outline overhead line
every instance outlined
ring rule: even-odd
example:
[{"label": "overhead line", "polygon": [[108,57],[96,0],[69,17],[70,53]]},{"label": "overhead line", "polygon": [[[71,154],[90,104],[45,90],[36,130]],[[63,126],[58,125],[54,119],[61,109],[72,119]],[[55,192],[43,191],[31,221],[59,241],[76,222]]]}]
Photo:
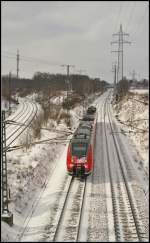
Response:
[{"label": "overhead line", "polygon": [[147,7],[146,5],[145,10],[143,14],[139,20],[137,24],[137,27],[134,32],[134,29],[133,32],[132,36],[138,33],[140,33],[139,28],[140,27],[142,26],[144,18],[147,16],[148,10],[148,5]]},{"label": "overhead line", "polygon": [[[42,60],[38,59],[31,58],[34,60],[30,60],[26,59],[29,57],[23,58],[22,57],[24,56],[20,57],[20,60],[27,62],[34,62],[34,64],[39,64],[37,63],[44,64],[54,66],[60,66],[60,63],[52,63],[46,60],[45,60],[40,59]],[[7,55],[2,55],[2,57],[11,58],[9,59],[13,58],[16,59],[16,56],[12,57],[14,56],[7,56],[9,55],[5,56]]]},{"label": "overhead line", "polygon": [[133,3],[130,13],[128,21],[126,25],[126,30],[128,27],[128,30],[131,25],[131,20],[133,17],[133,13],[136,7],[136,1],[134,2]]},{"label": "overhead line", "polygon": [[117,20],[115,26],[114,33],[118,25],[118,21],[120,18],[120,14],[122,10],[122,1],[120,1],[119,12],[118,11],[118,16],[116,20]]}]

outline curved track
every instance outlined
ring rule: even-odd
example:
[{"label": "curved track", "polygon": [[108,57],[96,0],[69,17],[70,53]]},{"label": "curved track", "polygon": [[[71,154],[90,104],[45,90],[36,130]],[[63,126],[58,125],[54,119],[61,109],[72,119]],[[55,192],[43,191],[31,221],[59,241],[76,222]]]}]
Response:
[{"label": "curved track", "polygon": [[10,145],[14,144],[14,143],[19,136],[27,129],[34,119],[36,117],[38,108],[36,103],[30,102],[25,102],[23,106],[23,109],[15,116],[13,116],[13,123],[9,125],[9,127],[6,126],[6,150],[8,149]]},{"label": "curved track", "polygon": [[21,102],[18,107],[18,108],[15,113],[14,113],[8,117],[5,121],[6,121],[6,129],[8,129],[11,125],[12,122],[20,118],[24,112],[26,112],[27,107],[25,102]]}]

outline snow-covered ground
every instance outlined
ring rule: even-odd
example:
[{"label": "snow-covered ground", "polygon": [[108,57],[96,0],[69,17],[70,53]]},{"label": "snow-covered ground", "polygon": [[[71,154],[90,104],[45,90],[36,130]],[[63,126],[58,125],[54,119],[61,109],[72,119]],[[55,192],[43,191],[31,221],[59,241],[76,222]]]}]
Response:
[{"label": "snow-covered ground", "polygon": [[[62,200],[64,196],[65,189],[69,181],[69,177],[66,172],[65,162],[66,156],[67,144],[70,137],[66,125],[62,119],[57,125],[56,121],[49,119],[47,125],[41,131],[40,141],[49,140],[39,144],[36,144],[28,149],[18,150],[8,153],[8,182],[11,192],[11,202],[9,206],[10,211],[14,214],[14,223],[13,227],[10,227],[2,221],[2,241],[32,241],[38,241],[42,239],[45,241],[49,241],[50,236],[49,232],[53,233],[53,227],[57,224],[56,220],[62,206]],[[96,175],[92,183],[90,177],[88,177],[88,182],[92,185],[90,196],[87,201],[90,205],[91,218],[89,219],[92,226],[89,231],[89,238],[93,237],[103,239],[108,238],[107,231],[107,219],[110,223],[109,228],[111,232],[112,223],[110,220],[110,216],[112,209],[106,208],[105,197],[105,183],[104,179],[105,169],[101,167],[105,156],[102,156],[100,149],[102,144],[102,139],[100,139],[96,149],[98,153],[97,162],[97,166],[95,170]],[[71,128],[74,130],[83,114],[83,105],[78,105],[77,107],[70,111],[71,117]],[[131,107],[126,103],[131,101],[127,99],[120,107],[114,107],[120,111],[120,117],[122,114],[122,119],[129,119],[128,115]],[[99,116],[99,126],[97,139],[99,140],[102,122]],[[138,111],[146,113],[145,109],[140,106],[142,103],[138,105]],[[99,102],[99,106],[97,106],[98,101],[93,102],[100,111],[103,104]],[[54,139],[61,136],[63,140],[60,142]],[[88,219],[83,221],[85,227],[88,223]],[[109,196],[106,204],[111,204]],[[109,186],[109,177],[108,179],[106,187]],[[126,104],[125,110],[121,107]],[[111,193],[107,191],[107,197]],[[141,136],[141,132],[136,134]],[[34,142],[38,142],[37,138]],[[99,232],[99,224],[101,230]],[[94,99],[94,97],[89,99],[90,100]],[[127,129],[126,126],[122,129]],[[127,113],[124,111],[128,109]],[[106,214],[108,210],[108,217]],[[100,211],[94,211],[98,209]],[[57,99],[55,101],[57,104]]]},{"label": "snow-covered ground", "polygon": [[135,89],[131,88],[129,91],[132,93],[141,94],[148,94],[149,93],[149,89]]},{"label": "snow-covered ground", "polygon": [[[5,112],[6,119],[9,115],[9,104],[8,100],[6,100],[3,96],[1,99],[1,110],[4,110]],[[14,113],[17,109],[18,105],[16,105],[16,104],[11,102],[10,104],[11,112]]]},{"label": "snow-covered ground", "polygon": [[[148,155],[149,149],[149,113],[148,96],[147,95],[149,94],[148,90],[139,89],[139,90],[135,89],[137,90],[130,90],[130,92],[118,105],[114,104],[114,111],[118,118],[119,122],[121,122],[122,127],[122,131],[123,131],[125,135],[129,137],[131,141],[131,144],[136,148],[137,152],[141,158],[140,166],[144,167],[144,169],[147,175],[148,175],[149,161]],[[145,102],[145,104],[143,103],[141,102]]]},{"label": "snow-covered ground", "polygon": [[[17,234],[22,231],[22,227],[26,222],[33,209],[39,197],[43,191],[57,164],[59,159],[62,162],[61,156],[65,148],[66,143],[68,143],[67,139],[69,135],[66,125],[62,119],[59,123],[59,125],[53,120],[49,119],[49,120],[45,128],[41,130],[41,134],[40,141],[49,140],[42,143],[36,144],[28,149],[27,150],[25,146],[23,149],[12,151],[7,153],[8,169],[8,183],[10,191],[10,197],[9,210],[13,213],[13,217],[14,223],[13,227],[9,227],[6,223],[2,222],[2,241],[17,241]],[[73,130],[76,128],[83,113],[83,107],[79,105],[70,111],[71,117],[71,127]],[[27,100],[31,100],[35,102],[36,97],[37,99],[37,94],[34,94],[27,97],[23,98],[18,97],[19,102]],[[19,142],[24,143],[23,140],[25,140],[27,136],[32,136],[32,132],[30,128],[23,136],[18,139]],[[56,104],[60,102],[60,97],[56,98],[56,96],[54,100]],[[65,139],[60,142],[54,139],[59,137]],[[37,138],[34,142],[38,142]],[[94,97],[90,98],[93,99]]]}]

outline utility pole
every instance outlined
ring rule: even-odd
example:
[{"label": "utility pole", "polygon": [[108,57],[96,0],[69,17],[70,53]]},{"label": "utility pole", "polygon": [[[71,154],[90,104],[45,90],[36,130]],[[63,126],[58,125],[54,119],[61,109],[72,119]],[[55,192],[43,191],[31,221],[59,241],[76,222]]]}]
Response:
[{"label": "utility pole", "polygon": [[19,50],[17,48],[17,80],[19,77]]},{"label": "utility pole", "polygon": [[9,213],[8,205],[9,201],[8,202],[9,196],[7,180],[7,165],[6,148],[6,126],[5,115],[5,111],[2,111],[2,118],[1,135],[2,133],[1,140],[1,146],[2,150],[1,163],[1,173],[2,177],[1,184],[2,191],[1,189],[2,203],[2,209],[1,207],[2,215],[2,220],[9,224],[11,227],[13,224],[13,215],[10,211]]},{"label": "utility pole", "polygon": [[[117,72],[117,82],[120,82],[118,81],[123,80],[123,54],[124,54],[123,49],[123,44],[131,44],[131,42],[124,40],[124,36],[129,36],[129,34],[128,33],[124,33],[122,29],[122,24],[120,24],[120,29],[118,33],[113,34],[113,36],[118,36],[118,41],[112,41],[111,44],[118,44],[118,50],[116,51],[111,51],[113,52],[117,52],[118,54]],[[121,73],[121,78],[119,77],[119,73]]]},{"label": "utility pole", "polygon": [[72,86],[70,81],[69,70],[70,67],[75,67],[75,65],[65,64],[61,65],[63,67],[67,67],[67,78],[66,82],[67,92],[67,107],[68,121],[69,119],[69,113],[68,106],[68,102],[69,92],[70,94],[72,90]]},{"label": "utility pole", "polygon": [[9,72],[9,78],[8,76],[9,86],[9,116],[11,113],[11,72]]},{"label": "utility pole", "polygon": [[72,85],[70,81],[69,70],[70,67],[75,67],[75,65],[65,64],[61,65],[63,67],[67,67],[67,78],[66,82],[67,86],[67,100],[68,98],[68,93],[71,93],[68,91],[72,91]]},{"label": "utility pole", "polygon": [[112,72],[114,72],[114,95],[116,95],[116,85],[117,71],[117,67],[116,63],[115,63],[112,68]]}]

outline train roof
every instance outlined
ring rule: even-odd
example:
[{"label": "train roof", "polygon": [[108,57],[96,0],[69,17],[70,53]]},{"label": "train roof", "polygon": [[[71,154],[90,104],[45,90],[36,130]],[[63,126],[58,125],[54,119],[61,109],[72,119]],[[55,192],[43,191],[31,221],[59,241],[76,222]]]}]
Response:
[{"label": "train roof", "polygon": [[91,129],[93,122],[94,121],[86,121],[82,120],[79,125],[79,127],[84,127],[85,128],[86,127],[90,129]]},{"label": "train roof", "polygon": [[95,113],[93,114],[85,114],[82,120],[85,121],[94,121],[95,117]]},{"label": "train roof", "polygon": [[87,112],[87,113],[92,114],[96,112],[96,107],[92,105],[93,106],[88,107]]},{"label": "train roof", "polygon": [[86,126],[86,124],[83,125],[82,123],[82,125],[78,127],[73,136],[71,142],[81,142],[79,143],[84,142],[89,142],[91,135],[91,128],[90,126]]},{"label": "train roof", "polygon": [[81,143],[85,142],[89,143],[90,137],[91,139],[92,129],[92,125],[95,118],[95,114],[91,114],[87,113],[83,118],[80,123],[73,136],[71,140],[71,143]]},{"label": "train roof", "polygon": [[90,139],[90,137],[79,136],[75,138],[74,137],[71,139],[71,143],[89,143]]}]

